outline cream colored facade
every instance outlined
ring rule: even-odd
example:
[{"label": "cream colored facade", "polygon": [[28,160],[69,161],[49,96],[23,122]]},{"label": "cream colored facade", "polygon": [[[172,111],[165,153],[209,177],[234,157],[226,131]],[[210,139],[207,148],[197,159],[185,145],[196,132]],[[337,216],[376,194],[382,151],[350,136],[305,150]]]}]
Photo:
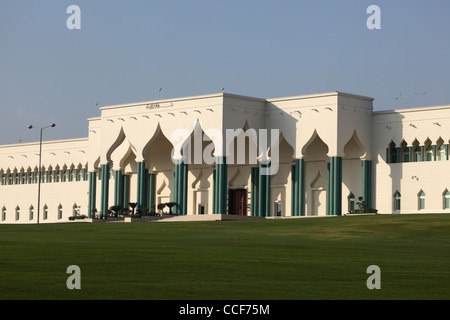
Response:
[{"label": "cream colored facade", "polygon": [[[342,215],[357,207],[358,197],[362,196],[368,205],[382,213],[446,212],[450,210],[450,177],[448,157],[450,106],[373,112],[373,98],[337,92],[273,99],[261,99],[221,93],[201,96],[102,107],[100,117],[89,119],[88,138],[43,142],[39,222],[67,222],[69,217],[78,214],[89,216],[104,215],[110,206],[128,207],[128,202],[136,202],[139,209],[152,209],[160,203],[176,202],[175,212],[180,215],[217,214],[231,214],[261,216],[305,216]],[[0,223],[37,223],[39,142],[0,146]],[[262,174],[268,162],[273,170],[271,175]],[[267,137],[266,145],[260,143]]]}]

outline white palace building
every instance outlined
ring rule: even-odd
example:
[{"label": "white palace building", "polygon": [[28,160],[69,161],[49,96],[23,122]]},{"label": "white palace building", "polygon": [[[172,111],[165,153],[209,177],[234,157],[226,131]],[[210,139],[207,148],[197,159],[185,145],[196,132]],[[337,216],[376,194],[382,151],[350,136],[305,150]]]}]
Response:
[{"label": "white palace building", "polygon": [[450,106],[427,107],[373,112],[373,98],[337,92],[272,99],[254,98],[224,93],[102,107],[100,117],[90,118],[88,138],[42,142],[41,168],[39,168],[40,143],[24,143],[0,146],[0,224],[68,222],[71,216],[84,215],[89,218],[105,217],[112,206],[129,209],[129,203],[136,203],[136,212],[158,212],[158,204],[174,202],[173,213],[177,215],[230,215],[272,217],[343,215],[358,210],[362,198],[365,208],[376,209],[380,214],[405,213],[450,213],[450,165],[448,148],[450,140]]}]

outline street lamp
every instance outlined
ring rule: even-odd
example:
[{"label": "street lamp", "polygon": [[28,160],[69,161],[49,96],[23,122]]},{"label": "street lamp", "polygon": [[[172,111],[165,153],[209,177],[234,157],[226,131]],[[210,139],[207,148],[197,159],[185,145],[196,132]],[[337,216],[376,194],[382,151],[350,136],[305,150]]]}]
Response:
[{"label": "street lamp", "polygon": [[[41,174],[42,167],[41,169],[42,150],[42,144],[43,130],[50,127],[54,127],[57,126],[53,123],[43,128],[35,128],[40,130],[40,143],[39,162],[38,173],[39,177],[38,184],[38,199],[37,224],[39,224],[40,206],[40,192],[41,182],[41,178],[42,172]],[[30,126],[29,124],[28,129],[32,129],[34,128],[31,124]]]}]

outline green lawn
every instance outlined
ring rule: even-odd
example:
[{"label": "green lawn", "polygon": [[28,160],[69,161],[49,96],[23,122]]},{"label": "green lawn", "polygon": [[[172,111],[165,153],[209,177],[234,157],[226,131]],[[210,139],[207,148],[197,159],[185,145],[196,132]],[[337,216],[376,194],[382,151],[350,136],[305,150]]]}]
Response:
[{"label": "green lawn", "polygon": [[[239,300],[260,299],[279,300],[296,299],[450,299],[450,215],[377,215],[277,220],[165,223],[119,223],[28,225],[0,225],[0,299],[162,299],[166,300],[235,299]],[[366,287],[367,269],[371,264],[381,267],[381,290],[370,290]],[[66,268],[71,265],[78,265],[81,269],[81,290],[68,290]]]}]

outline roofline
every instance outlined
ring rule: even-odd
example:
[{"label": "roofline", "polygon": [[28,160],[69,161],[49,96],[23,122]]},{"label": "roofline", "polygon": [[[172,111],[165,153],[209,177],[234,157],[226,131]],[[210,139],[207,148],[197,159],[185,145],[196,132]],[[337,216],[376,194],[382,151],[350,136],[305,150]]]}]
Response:
[{"label": "roofline", "polygon": [[396,109],[390,110],[374,111],[373,114],[376,115],[390,114],[399,113],[409,113],[413,112],[430,111],[435,110],[450,109],[450,105],[440,105],[442,106],[438,106],[418,107],[414,108]]},{"label": "roofline", "polygon": [[[90,138],[73,138],[73,139],[53,140],[43,141],[42,143],[43,145],[58,144],[63,143],[82,142],[88,142]],[[35,146],[40,144],[40,142],[31,142],[27,143],[20,143],[14,144],[0,145],[0,149],[15,147],[22,147]]]},{"label": "roofline", "polygon": [[318,98],[322,97],[337,96],[345,96],[353,98],[361,99],[370,101],[374,101],[374,98],[360,95],[352,94],[336,91],[334,92],[330,92],[315,94],[300,95],[296,96],[284,97],[279,98],[267,99],[267,102],[274,102],[290,100],[305,99]]}]

